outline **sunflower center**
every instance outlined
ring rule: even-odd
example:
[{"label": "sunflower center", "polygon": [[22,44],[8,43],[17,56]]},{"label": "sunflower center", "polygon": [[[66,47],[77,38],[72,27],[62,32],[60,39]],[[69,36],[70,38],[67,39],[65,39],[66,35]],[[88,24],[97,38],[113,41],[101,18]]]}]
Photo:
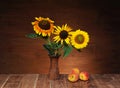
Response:
[{"label": "sunflower center", "polygon": [[39,25],[39,27],[45,30],[49,30],[50,28],[50,24],[47,20],[44,20],[40,21],[38,25]]},{"label": "sunflower center", "polygon": [[82,44],[84,41],[84,36],[82,35],[77,35],[75,38],[75,42],[79,43],[77,44]]},{"label": "sunflower center", "polygon": [[66,39],[68,36],[68,32],[64,30],[60,32],[60,38],[62,39]]}]

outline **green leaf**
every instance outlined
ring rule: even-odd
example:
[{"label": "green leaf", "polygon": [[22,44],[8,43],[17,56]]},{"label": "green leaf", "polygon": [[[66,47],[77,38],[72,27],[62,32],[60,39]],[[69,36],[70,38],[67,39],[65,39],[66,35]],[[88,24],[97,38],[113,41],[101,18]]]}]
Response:
[{"label": "green leaf", "polygon": [[63,57],[64,56],[65,57],[69,55],[72,50],[72,46],[66,45],[66,47],[65,45],[63,49],[64,51]]},{"label": "green leaf", "polygon": [[31,38],[37,38],[38,36],[38,35],[34,33],[29,33],[31,34],[27,34],[26,37]]},{"label": "green leaf", "polygon": [[52,42],[51,45],[52,48],[56,50],[62,47],[62,45],[55,42]]},{"label": "green leaf", "polygon": [[58,44],[58,42],[56,46],[58,50],[60,48],[62,47],[62,44]]},{"label": "green leaf", "polygon": [[54,50],[51,46],[52,45],[46,44],[43,45],[46,50],[47,50],[50,55],[53,55],[55,51]]},{"label": "green leaf", "polygon": [[44,48],[48,50],[49,52],[51,49],[51,48],[49,44],[44,44],[44,46],[43,44]]}]

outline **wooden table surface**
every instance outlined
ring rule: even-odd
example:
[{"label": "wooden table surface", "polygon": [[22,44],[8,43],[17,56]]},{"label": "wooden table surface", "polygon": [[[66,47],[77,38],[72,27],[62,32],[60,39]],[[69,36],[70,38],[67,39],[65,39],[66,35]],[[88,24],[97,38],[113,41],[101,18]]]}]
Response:
[{"label": "wooden table surface", "polygon": [[86,81],[82,81],[80,80],[74,83],[69,82],[67,79],[67,75],[60,75],[60,79],[58,80],[52,81],[54,80],[49,80],[47,75],[45,74],[0,74],[0,88],[120,88],[120,74],[94,74],[90,75],[90,80]]}]

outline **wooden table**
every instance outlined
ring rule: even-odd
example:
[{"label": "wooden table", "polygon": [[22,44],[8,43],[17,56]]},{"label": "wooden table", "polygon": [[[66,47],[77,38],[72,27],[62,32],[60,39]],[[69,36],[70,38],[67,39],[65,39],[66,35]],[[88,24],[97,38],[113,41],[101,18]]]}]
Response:
[{"label": "wooden table", "polygon": [[67,79],[67,75],[60,75],[60,79],[58,80],[52,81],[54,80],[49,80],[46,74],[0,74],[0,88],[120,88],[120,74],[96,74],[90,75],[90,80],[88,81],[82,81],[80,80],[74,83],[68,81]]}]

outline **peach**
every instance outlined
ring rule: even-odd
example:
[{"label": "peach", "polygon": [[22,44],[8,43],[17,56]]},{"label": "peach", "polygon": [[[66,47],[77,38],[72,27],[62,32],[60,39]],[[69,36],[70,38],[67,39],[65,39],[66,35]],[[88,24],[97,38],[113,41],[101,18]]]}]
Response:
[{"label": "peach", "polygon": [[79,79],[79,75],[75,74],[69,74],[68,76],[68,80],[71,82],[75,82]]},{"label": "peach", "polygon": [[78,68],[73,68],[71,72],[71,74],[78,74],[78,76],[80,72]]},{"label": "peach", "polygon": [[89,79],[89,73],[84,71],[85,72],[80,72],[79,77],[81,80],[86,81]]}]

